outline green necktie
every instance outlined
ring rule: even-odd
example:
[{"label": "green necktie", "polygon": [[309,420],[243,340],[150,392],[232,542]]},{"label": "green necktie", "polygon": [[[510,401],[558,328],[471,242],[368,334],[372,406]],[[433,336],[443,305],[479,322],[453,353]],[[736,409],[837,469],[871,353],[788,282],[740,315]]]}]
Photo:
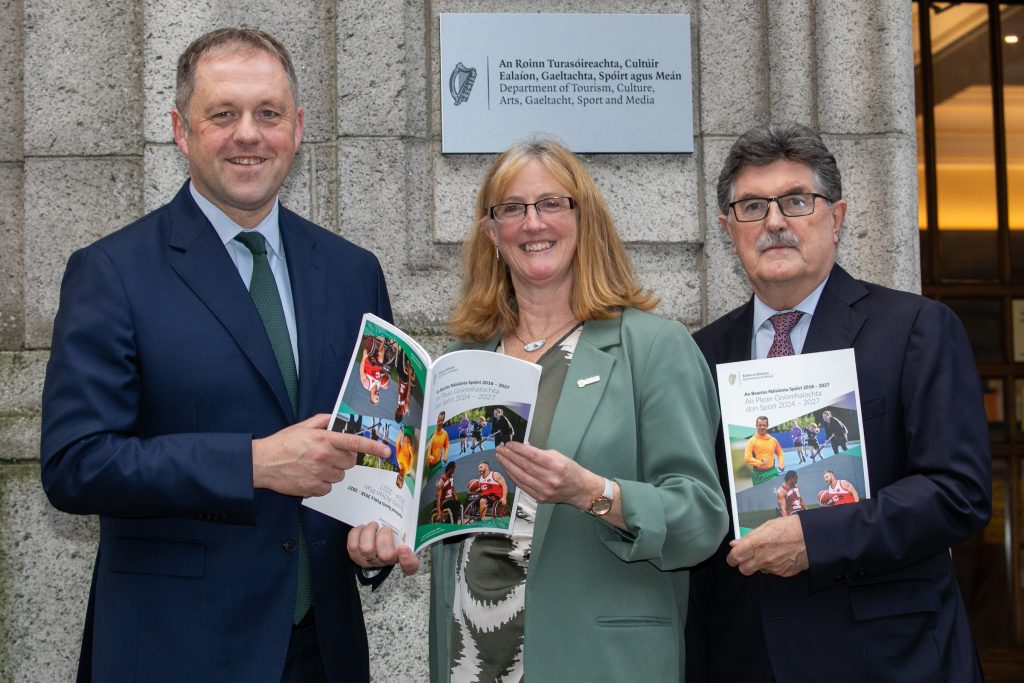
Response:
[{"label": "green necktie", "polygon": [[265,327],[285,384],[293,410],[297,415],[297,400],[298,380],[290,337],[278,288],[268,260],[265,239],[260,233],[252,231],[239,233],[235,238],[249,249],[253,257],[253,268],[249,291]]},{"label": "green necktie", "polygon": [[[297,402],[298,380],[291,342],[277,285],[268,261],[265,237],[256,231],[244,231],[235,236],[236,240],[248,248],[253,257],[253,268],[249,291],[266,330],[286,387],[293,410],[297,416]],[[299,563],[295,606],[293,614],[293,623],[298,624],[306,614],[311,604],[311,592],[308,551],[300,523],[299,546]]]}]

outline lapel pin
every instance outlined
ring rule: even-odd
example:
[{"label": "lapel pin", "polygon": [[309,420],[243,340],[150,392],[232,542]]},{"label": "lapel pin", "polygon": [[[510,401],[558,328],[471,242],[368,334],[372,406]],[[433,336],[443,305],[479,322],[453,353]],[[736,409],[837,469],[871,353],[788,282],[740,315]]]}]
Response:
[{"label": "lapel pin", "polygon": [[577,385],[579,388],[583,388],[591,384],[598,382],[600,379],[600,375],[597,375],[582,379],[577,381]]}]

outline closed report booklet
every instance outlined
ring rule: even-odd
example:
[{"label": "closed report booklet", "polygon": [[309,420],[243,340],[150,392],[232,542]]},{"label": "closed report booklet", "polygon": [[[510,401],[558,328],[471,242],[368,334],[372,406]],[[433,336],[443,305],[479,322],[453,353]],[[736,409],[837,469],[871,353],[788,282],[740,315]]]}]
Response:
[{"label": "closed report booklet", "polygon": [[739,538],[771,518],[801,513],[806,510],[855,503],[870,496],[867,462],[854,350],[840,350],[722,364],[716,365],[735,537]]},{"label": "closed report booklet", "polygon": [[387,459],[363,453],[326,496],[304,499],[304,505],[354,526],[374,522],[393,529],[398,543],[410,545],[416,551],[444,537],[475,532],[510,533],[519,492],[494,456],[494,448],[506,441],[527,441],[541,373],[540,366],[497,353],[477,350],[454,351],[434,361],[418,343],[396,327],[368,313],[363,318],[360,335],[338,397],[329,429],[361,435],[387,444],[391,452]]}]

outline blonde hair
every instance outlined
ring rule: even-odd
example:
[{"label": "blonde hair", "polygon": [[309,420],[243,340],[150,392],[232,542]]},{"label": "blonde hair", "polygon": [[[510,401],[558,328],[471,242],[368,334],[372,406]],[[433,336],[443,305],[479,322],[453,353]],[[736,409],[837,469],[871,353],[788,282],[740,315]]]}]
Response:
[{"label": "blonde hair", "polygon": [[540,162],[575,199],[578,223],[575,254],[572,265],[573,282],[569,303],[577,320],[615,318],[627,306],[649,311],[658,303],[651,292],[643,290],[635,279],[628,254],[616,230],[605,200],[578,157],[562,145],[550,139],[536,139],[516,144],[497,157],[485,175],[476,199],[475,219],[463,246],[463,283],[447,326],[458,339],[482,341],[514,330],[518,322],[518,308],[508,267],[504,260],[495,258],[493,245],[487,234],[491,221],[489,208],[502,201],[506,190],[521,170],[533,159]]}]

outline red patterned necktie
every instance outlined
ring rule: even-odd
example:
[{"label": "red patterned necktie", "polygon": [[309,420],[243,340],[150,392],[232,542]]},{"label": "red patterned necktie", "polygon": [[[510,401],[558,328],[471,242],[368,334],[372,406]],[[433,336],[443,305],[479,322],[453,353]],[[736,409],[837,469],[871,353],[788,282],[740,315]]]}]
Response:
[{"label": "red patterned necktie", "polygon": [[774,315],[769,319],[774,329],[775,333],[774,339],[766,357],[790,356],[795,354],[790,335],[790,332],[802,316],[804,312],[798,311],[788,311],[790,312],[779,313]]}]

